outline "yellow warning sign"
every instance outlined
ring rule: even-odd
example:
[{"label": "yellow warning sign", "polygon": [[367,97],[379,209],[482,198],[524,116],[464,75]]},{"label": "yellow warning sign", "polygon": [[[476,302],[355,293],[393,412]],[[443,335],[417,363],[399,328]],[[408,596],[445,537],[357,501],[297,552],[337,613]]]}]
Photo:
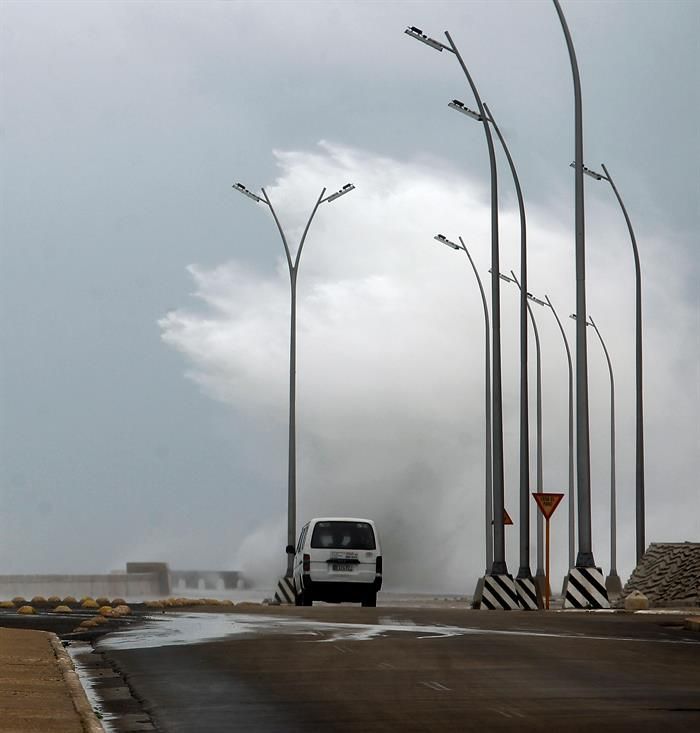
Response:
[{"label": "yellow warning sign", "polygon": [[545,519],[549,519],[565,495],[562,493],[532,493],[533,496],[539,508]]}]

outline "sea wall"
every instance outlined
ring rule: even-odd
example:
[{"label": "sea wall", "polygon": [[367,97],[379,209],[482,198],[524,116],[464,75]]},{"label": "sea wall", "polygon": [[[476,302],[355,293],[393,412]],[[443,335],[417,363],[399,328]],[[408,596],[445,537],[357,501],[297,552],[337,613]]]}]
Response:
[{"label": "sea wall", "polygon": [[35,596],[47,597],[53,595],[63,597],[71,595],[77,598],[88,596],[92,597],[105,596],[110,598],[121,597],[127,599],[141,597],[160,597],[168,594],[162,592],[162,577],[160,573],[120,573],[105,574],[81,574],[77,575],[63,574],[39,575],[0,575],[0,600],[10,599],[15,596],[22,596],[29,599]]}]

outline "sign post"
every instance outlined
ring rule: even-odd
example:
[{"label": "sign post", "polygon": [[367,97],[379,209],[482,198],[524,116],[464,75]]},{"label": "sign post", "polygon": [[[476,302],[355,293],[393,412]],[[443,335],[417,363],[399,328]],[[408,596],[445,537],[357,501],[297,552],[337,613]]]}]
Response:
[{"label": "sign post", "polygon": [[546,521],[546,579],[545,608],[549,611],[550,603],[550,518],[565,495],[562,493],[533,493],[532,495]]}]

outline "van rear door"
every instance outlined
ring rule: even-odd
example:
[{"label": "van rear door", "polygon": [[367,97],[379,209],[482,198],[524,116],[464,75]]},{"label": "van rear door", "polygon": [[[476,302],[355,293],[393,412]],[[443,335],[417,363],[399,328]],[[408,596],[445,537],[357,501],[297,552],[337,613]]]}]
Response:
[{"label": "van rear door", "polygon": [[362,520],[329,519],[317,521],[314,525],[307,551],[310,556],[310,572],[312,580],[330,582],[349,582],[370,583],[374,581],[376,574],[376,561],[379,551],[376,535],[373,526],[369,522]]}]

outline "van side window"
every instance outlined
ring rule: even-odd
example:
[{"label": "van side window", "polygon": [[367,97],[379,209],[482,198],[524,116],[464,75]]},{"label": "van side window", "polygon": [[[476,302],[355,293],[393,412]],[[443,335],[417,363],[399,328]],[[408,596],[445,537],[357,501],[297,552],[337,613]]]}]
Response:
[{"label": "van side window", "polygon": [[304,544],[305,539],[309,524],[307,524],[302,528],[296,550],[297,554],[300,552]]}]

